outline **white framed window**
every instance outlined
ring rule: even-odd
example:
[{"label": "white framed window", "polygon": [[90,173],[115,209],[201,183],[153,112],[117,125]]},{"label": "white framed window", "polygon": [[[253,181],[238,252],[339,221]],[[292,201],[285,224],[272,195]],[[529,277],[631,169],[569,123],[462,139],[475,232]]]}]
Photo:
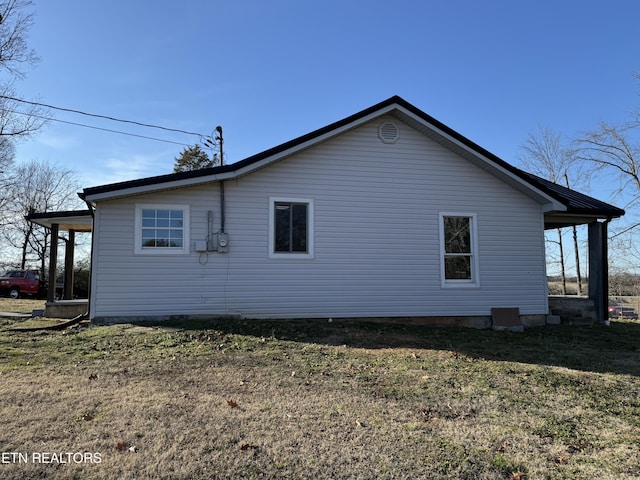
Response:
[{"label": "white framed window", "polygon": [[441,283],[443,287],[479,287],[479,270],[477,238],[477,214],[443,212],[439,214],[441,273]]},{"label": "white framed window", "polygon": [[150,204],[137,204],[135,215],[135,246],[134,250],[136,254],[189,254],[189,206],[185,205]]},{"label": "white framed window", "polygon": [[314,252],[314,223],[313,219],[314,211],[312,199],[281,197],[271,197],[269,201],[269,258],[289,258],[306,259],[313,258]]}]

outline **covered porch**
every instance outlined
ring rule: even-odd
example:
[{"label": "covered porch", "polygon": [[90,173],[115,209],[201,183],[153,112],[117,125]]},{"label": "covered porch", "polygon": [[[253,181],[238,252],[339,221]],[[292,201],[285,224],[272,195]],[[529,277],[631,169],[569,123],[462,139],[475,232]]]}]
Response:
[{"label": "covered porch", "polygon": [[551,211],[544,214],[544,230],[559,229],[576,226],[587,225],[588,257],[588,291],[587,296],[550,296],[549,301],[550,313],[556,313],[569,323],[604,323],[608,321],[609,287],[608,244],[608,226],[611,221],[624,215],[624,210],[575,191],[527,173],[537,183],[539,187],[558,200],[566,206],[566,211]]},{"label": "covered porch", "polygon": [[[36,213],[27,216],[27,220],[50,230],[51,236],[49,259],[49,266],[47,274],[48,287],[44,316],[55,318],[74,318],[80,315],[88,314],[89,305],[88,298],[90,291],[90,287],[85,298],[74,298],[74,272],[76,237],[76,233],[91,233],[93,229],[93,216],[91,210],[80,210],[78,211],[71,211]],[[64,257],[64,274],[61,294],[57,294],[58,290],[57,286],[59,250],[60,239],[65,242]],[[62,236],[62,232],[66,232],[66,238]]]}]

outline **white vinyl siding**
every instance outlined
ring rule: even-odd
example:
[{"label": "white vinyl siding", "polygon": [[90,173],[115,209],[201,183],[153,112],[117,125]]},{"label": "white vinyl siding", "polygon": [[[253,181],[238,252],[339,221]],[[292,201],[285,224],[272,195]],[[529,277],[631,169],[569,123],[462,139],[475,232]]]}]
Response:
[{"label": "white vinyl siding", "polygon": [[[548,313],[544,254],[543,213],[540,204],[392,116],[373,121],[253,173],[225,182],[225,230],[229,235],[229,253],[197,253],[192,243],[207,238],[207,211],[215,212],[215,232],[219,227],[219,188],[217,184],[177,189],[98,203],[94,244],[93,316],[108,317],[191,315],[238,315],[250,318],[441,316],[490,315],[492,307],[519,307],[522,315]],[[134,255],[135,204],[189,205],[189,253],[185,255]],[[448,212],[475,216],[478,286],[466,289],[442,287],[441,214]],[[306,201],[312,214],[309,255],[280,254],[274,259],[272,241],[273,221],[270,217],[274,201]],[[397,142],[385,145],[378,136],[378,127],[388,120],[400,129]]]}]

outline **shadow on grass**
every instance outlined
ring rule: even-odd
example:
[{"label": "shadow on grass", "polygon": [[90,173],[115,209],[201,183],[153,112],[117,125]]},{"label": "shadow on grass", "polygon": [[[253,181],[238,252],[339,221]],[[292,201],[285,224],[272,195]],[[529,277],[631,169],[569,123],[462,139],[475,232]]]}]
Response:
[{"label": "shadow on grass", "polygon": [[453,351],[473,357],[489,360],[518,362],[541,365],[557,366],[592,372],[628,374],[640,377],[640,322],[612,321],[610,326],[578,326],[560,325],[530,329],[522,333],[450,327],[439,327],[355,320],[337,320],[330,322],[323,320],[249,320],[211,319],[211,320],[163,322],[163,326],[171,326],[189,330],[218,330],[226,333],[259,337],[275,338],[279,340],[326,345],[343,345],[354,348],[377,349],[410,348]]}]

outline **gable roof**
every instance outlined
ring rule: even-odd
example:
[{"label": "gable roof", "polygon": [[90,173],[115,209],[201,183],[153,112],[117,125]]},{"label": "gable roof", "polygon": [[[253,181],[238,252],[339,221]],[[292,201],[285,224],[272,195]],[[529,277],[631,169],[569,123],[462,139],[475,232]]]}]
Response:
[{"label": "gable roof", "polygon": [[547,205],[545,210],[598,218],[613,218],[623,216],[624,210],[528,173],[517,168],[493,154],[398,96],[393,96],[388,99],[343,119],[235,163],[193,171],[169,174],[87,188],[80,194],[81,198],[90,202],[231,179],[239,177],[311,147],[381,116],[391,114],[480,167],[488,171],[528,195]]}]

